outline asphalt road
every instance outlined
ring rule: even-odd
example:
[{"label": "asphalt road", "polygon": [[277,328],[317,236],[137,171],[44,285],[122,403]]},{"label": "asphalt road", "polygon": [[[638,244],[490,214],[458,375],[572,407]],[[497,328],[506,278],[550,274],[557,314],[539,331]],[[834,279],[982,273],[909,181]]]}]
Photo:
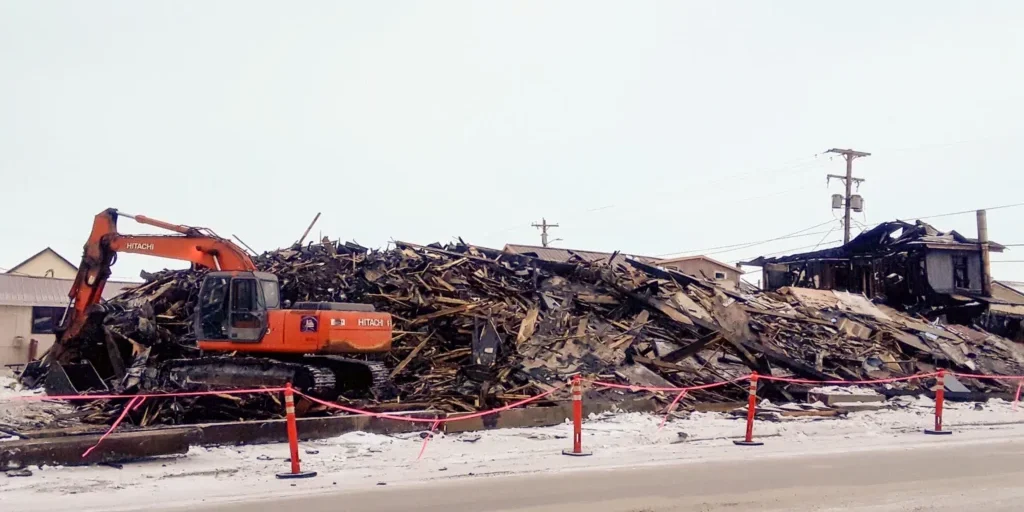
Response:
[{"label": "asphalt road", "polygon": [[193,511],[244,512],[266,510],[406,512],[412,510],[423,512],[504,511],[557,512],[766,511],[841,510],[845,512],[950,511],[978,510],[987,512],[1018,511],[1024,507],[1024,442],[1002,442],[838,454],[761,459],[752,463],[712,462],[665,466],[649,466],[525,476],[467,478],[425,485],[383,486],[371,490],[263,500],[256,503],[207,504],[191,507]]}]

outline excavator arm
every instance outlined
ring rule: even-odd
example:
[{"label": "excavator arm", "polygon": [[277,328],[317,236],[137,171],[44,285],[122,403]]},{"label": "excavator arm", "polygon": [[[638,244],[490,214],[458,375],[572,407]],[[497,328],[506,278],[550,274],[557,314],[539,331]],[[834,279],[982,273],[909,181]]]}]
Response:
[{"label": "excavator arm", "polygon": [[[220,237],[208,229],[172,224],[139,215],[135,216],[123,213],[111,208],[96,215],[90,236],[85,244],[83,258],[69,294],[71,301],[57,335],[51,360],[58,360],[64,348],[63,341],[73,338],[80,333],[86,322],[89,308],[100,302],[102,292],[111,272],[117,253],[131,253],[151,255],[190,262],[197,266],[217,270],[253,271],[256,267],[246,252],[230,241]],[[117,228],[118,217],[128,217],[139,223],[153,226],[178,233],[167,235],[130,235],[118,233]]]}]

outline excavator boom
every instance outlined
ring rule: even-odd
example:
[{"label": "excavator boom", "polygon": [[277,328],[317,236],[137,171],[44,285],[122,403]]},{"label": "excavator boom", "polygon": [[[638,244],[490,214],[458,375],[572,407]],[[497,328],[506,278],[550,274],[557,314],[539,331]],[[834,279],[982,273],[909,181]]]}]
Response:
[{"label": "excavator boom", "polygon": [[[97,214],[94,220],[92,230],[84,248],[83,258],[69,295],[71,301],[60,329],[50,358],[59,360],[63,347],[63,341],[77,336],[85,325],[89,308],[100,301],[103,289],[111,274],[111,267],[116,260],[116,254],[120,252],[144,254],[191,262],[195,265],[215,270],[251,271],[257,269],[246,252],[230,241],[219,237],[206,229],[172,224],[142,216],[132,216],[111,208]],[[118,217],[129,217],[140,223],[150,225],[178,233],[174,235],[132,235],[122,234],[117,231]]]}]

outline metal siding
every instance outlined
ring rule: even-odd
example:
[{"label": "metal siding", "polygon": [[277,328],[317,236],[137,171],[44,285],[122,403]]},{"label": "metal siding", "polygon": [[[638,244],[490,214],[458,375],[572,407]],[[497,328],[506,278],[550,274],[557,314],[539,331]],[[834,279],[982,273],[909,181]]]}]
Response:
[{"label": "metal siding", "polygon": [[[74,280],[35,277],[0,274],[0,305],[25,306],[38,306],[61,307],[66,306],[69,302],[68,295]],[[108,299],[115,297],[127,288],[138,285],[136,283],[108,282],[104,289],[103,298]]]},{"label": "metal siding", "polygon": [[716,262],[701,258],[694,258],[679,261],[663,263],[663,266],[674,268],[688,275],[692,275],[696,278],[705,278],[715,282],[715,271],[725,272],[725,280],[716,282],[734,289],[739,286],[739,270],[733,267],[724,267]]},{"label": "metal siding", "polygon": [[952,253],[948,252],[929,252],[926,256],[926,267],[928,282],[931,287],[935,292],[944,293],[953,291],[953,276]]},{"label": "metal siding", "polygon": [[982,283],[981,257],[980,253],[976,253],[968,255],[968,274],[970,289],[972,291],[981,292],[983,288]]},{"label": "metal siding", "polygon": [[739,279],[740,275],[739,271],[733,268],[725,268],[708,260],[697,258],[668,263],[664,263],[663,266],[677,269],[685,274],[700,278],[705,278],[710,280],[714,280],[715,272],[724,272],[726,276],[725,280],[716,282],[735,288],[738,286]]},{"label": "metal siding", "polygon": [[[603,252],[574,250],[558,248],[547,248],[535,246],[508,244],[505,247],[505,252],[523,255],[533,255],[542,260],[562,263],[570,261],[574,256],[578,256],[588,262],[599,261],[607,261],[612,254]],[[649,258],[634,255],[630,255],[619,253],[614,260],[615,263],[627,263],[626,257],[632,257],[646,262],[653,261]]]}]

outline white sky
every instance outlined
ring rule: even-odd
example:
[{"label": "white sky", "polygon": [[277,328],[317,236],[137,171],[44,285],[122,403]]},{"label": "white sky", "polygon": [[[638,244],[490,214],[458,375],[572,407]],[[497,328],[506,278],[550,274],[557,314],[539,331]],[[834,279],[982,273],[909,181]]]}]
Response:
[{"label": "white sky", "polygon": [[[828,202],[841,185],[825,186],[825,174],[844,172],[842,160],[814,155],[837,145],[874,153],[854,163],[868,211],[855,218],[864,223],[1024,202],[1018,147],[1024,139],[1024,1],[699,2],[314,2],[0,1],[0,237],[0,267],[10,267],[48,245],[77,263],[94,214],[108,207],[237,235],[260,251],[294,242],[318,210],[324,212],[314,232],[379,247],[394,239],[425,243],[461,237],[476,244],[539,243],[539,234],[529,223],[545,218],[562,226],[553,231],[557,246],[657,255],[773,238],[825,222],[833,215]],[[837,222],[804,236],[712,255],[727,262],[841,239]],[[991,238],[1002,243],[1024,243],[1024,206],[989,212]],[[117,278],[181,264],[139,256],[123,256],[113,270]],[[974,214],[931,219],[937,228],[975,235]],[[1024,263],[994,263],[996,278],[1024,280]],[[993,259],[1024,260],[1024,246]],[[146,232],[123,220],[125,230]]]}]

